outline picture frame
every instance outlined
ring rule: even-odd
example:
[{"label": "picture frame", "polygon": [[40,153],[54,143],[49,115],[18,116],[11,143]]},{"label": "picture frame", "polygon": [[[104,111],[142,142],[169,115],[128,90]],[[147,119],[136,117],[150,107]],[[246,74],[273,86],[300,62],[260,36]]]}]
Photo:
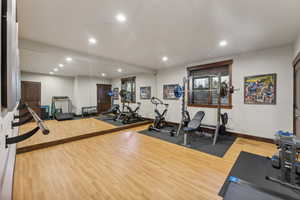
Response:
[{"label": "picture frame", "polygon": [[175,88],[179,86],[179,84],[166,84],[168,85],[163,85],[163,99],[168,100],[175,100],[179,99],[175,96],[174,92]]},{"label": "picture frame", "polygon": [[250,76],[244,78],[244,104],[259,105],[276,105],[277,95],[277,74],[273,73],[271,74],[264,74],[260,75]]},{"label": "picture frame", "polygon": [[119,100],[119,88],[114,88],[113,91],[113,99],[115,100]]},{"label": "picture frame", "polygon": [[140,87],[140,99],[145,100],[151,99],[151,87],[149,86],[145,87]]}]

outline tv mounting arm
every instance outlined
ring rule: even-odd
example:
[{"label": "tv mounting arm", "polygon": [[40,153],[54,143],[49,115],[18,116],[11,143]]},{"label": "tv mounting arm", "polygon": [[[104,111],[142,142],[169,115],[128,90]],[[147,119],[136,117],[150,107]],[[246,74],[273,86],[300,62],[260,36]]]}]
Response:
[{"label": "tv mounting arm", "polygon": [[[36,113],[36,112],[31,109],[28,105],[25,104],[18,107],[20,109],[27,109],[28,111],[28,113],[26,113],[21,116],[25,116],[30,115],[28,114],[29,112],[30,114],[31,116],[24,120],[19,122],[12,122],[12,127],[14,127],[22,125],[34,119],[37,125],[34,129],[24,134],[18,136],[12,137],[9,138],[7,134],[6,139],[6,148],[8,148],[8,145],[15,144],[25,140],[36,134],[40,129],[44,135],[46,135],[50,133],[49,129],[47,127],[44,123]],[[16,118],[20,118],[20,117],[20,116],[14,117]]]}]

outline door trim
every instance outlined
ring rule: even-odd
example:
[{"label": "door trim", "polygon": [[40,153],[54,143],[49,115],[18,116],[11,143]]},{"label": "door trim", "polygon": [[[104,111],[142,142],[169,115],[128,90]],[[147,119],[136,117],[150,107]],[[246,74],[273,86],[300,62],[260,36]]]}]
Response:
[{"label": "door trim", "polygon": [[[39,106],[41,106],[42,94],[42,83],[37,81],[25,81],[21,80],[21,89],[20,87],[21,93],[20,98],[22,101],[22,84],[34,84],[39,85]],[[39,109],[38,113],[39,115],[41,114]]]},{"label": "door trim", "polygon": [[297,79],[296,81],[297,75],[296,76],[298,70],[299,72],[300,68],[300,52],[299,52],[293,62],[293,70],[294,76],[293,74],[294,82],[294,89],[293,106],[293,131],[295,136],[300,135],[296,133],[300,131],[300,130],[296,130],[297,128],[297,120],[299,120],[299,110],[296,105],[297,97],[297,93],[296,89]]},{"label": "door trim", "polygon": [[295,66],[297,66],[297,65],[300,61],[300,51],[299,51],[293,62],[293,66],[296,68],[299,68]]},{"label": "door trim", "polygon": [[[98,106],[99,105],[98,100],[98,94],[99,96],[98,92],[98,88],[102,86],[107,86],[111,88],[112,91],[112,84],[96,84],[96,99],[97,97],[96,102],[97,110],[100,115],[99,109],[100,110]],[[110,106],[112,106],[112,100],[110,103]]]}]

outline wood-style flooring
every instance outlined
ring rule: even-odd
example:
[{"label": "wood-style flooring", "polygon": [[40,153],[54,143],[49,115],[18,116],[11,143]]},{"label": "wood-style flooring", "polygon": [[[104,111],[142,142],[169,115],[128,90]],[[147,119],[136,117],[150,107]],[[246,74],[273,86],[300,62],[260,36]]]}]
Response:
[{"label": "wood-style flooring", "polygon": [[[218,200],[223,199],[217,195],[237,157],[241,151],[245,151],[265,156],[271,156],[276,150],[276,145],[242,138],[238,138],[223,158],[213,156],[137,133],[135,132],[144,129],[148,126],[142,126],[137,128],[99,136],[35,151],[17,155],[14,180],[14,200],[113,200],[146,200],[150,199],[157,200],[167,199],[190,200]],[[96,128],[96,124],[91,123],[92,127],[88,125],[74,126],[73,130],[83,131],[87,128],[91,129]],[[68,131],[64,128],[61,132]]]},{"label": "wood-style flooring", "polygon": [[[17,147],[20,148],[36,145],[63,139],[82,135],[86,134],[105,130],[112,129],[116,127],[108,123],[92,118],[85,118],[87,119],[69,120],[64,121],[48,120],[44,122],[50,131],[50,134],[44,136],[40,131],[33,136],[27,140],[18,144]],[[36,123],[32,122],[21,126],[19,130],[20,134],[23,134],[31,130],[36,127]]]}]

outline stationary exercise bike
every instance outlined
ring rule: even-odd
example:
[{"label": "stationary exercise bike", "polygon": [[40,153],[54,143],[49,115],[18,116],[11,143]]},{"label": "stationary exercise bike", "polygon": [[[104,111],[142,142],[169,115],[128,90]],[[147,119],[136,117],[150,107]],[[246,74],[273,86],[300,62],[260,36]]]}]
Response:
[{"label": "stationary exercise bike", "polygon": [[[154,111],[156,115],[155,119],[154,120],[153,125],[150,125],[148,129],[149,131],[153,131],[160,132],[169,133],[172,137],[175,135],[176,131],[174,130],[165,130],[164,128],[168,126],[167,122],[165,117],[167,113],[169,104],[165,104],[159,99],[155,97],[152,97],[151,99],[151,103],[156,106]],[[165,108],[162,113],[158,110],[158,105],[162,105],[166,107]]]}]

